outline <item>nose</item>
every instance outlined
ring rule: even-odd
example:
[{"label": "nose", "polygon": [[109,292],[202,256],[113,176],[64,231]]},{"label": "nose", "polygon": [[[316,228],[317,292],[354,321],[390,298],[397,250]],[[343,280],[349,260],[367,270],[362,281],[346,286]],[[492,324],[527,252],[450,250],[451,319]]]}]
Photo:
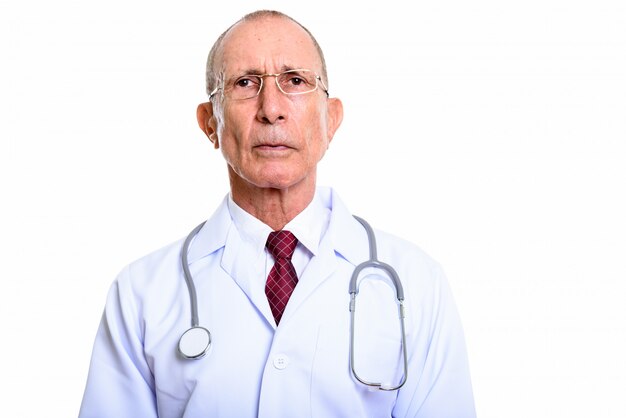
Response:
[{"label": "nose", "polygon": [[286,102],[286,96],[280,91],[276,82],[276,75],[267,75],[264,79],[263,84],[257,98],[258,107],[257,118],[261,123],[273,124],[283,120],[286,118],[286,110],[285,106]]}]

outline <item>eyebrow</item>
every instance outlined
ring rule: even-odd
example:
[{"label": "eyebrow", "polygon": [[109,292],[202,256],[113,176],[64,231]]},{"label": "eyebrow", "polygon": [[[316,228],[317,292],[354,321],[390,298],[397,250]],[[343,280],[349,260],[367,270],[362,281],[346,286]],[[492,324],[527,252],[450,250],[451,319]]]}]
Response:
[{"label": "eyebrow", "polygon": [[[237,77],[244,75],[260,75],[267,74],[257,67],[258,68],[249,68],[242,71],[238,73]],[[292,66],[284,65],[280,68],[279,73],[281,73],[287,71],[298,69],[302,69],[305,67]]]}]

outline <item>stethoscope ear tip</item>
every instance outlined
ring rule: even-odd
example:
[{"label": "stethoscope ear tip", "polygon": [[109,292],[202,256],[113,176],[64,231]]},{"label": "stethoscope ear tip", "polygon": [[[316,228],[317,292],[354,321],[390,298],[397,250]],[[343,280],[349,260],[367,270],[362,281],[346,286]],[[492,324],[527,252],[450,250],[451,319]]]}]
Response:
[{"label": "stethoscope ear tip", "polygon": [[179,341],[178,350],[181,356],[186,359],[199,359],[204,357],[207,353],[211,345],[211,336],[209,331],[205,328],[199,326],[195,326],[184,332]]}]

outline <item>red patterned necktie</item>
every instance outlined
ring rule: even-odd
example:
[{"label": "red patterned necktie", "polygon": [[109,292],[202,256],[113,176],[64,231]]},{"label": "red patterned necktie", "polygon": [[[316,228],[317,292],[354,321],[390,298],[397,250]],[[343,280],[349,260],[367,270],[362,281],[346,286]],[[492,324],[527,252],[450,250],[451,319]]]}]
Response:
[{"label": "red patterned necktie", "polygon": [[288,231],[281,230],[270,233],[266,244],[267,249],[275,259],[275,263],[270,272],[267,279],[265,290],[276,324],[278,325],[282,316],[285,307],[298,281],[297,275],[291,259],[298,242],[294,234]]}]

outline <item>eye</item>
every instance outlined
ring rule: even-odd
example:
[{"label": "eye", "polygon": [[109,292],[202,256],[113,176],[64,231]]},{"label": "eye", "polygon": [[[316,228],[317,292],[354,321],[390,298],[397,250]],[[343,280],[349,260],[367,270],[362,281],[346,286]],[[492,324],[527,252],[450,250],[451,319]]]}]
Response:
[{"label": "eye", "polygon": [[244,76],[239,78],[234,82],[234,88],[240,88],[244,89],[251,88],[256,88],[260,85],[260,81],[259,77],[251,76]]},{"label": "eye", "polygon": [[290,76],[289,81],[290,83],[295,86],[298,86],[306,82],[307,81],[295,75],[291,77]]},{"label": "eye", "polygon": [[279,76],[277,80],[283,92],[289,94],[300,94],[309,92],[315,90],[316,86],[316,80],[314,74],[309,72],[308,70],[294,70],[290,71],[286,71]]},{"label": "eye", "polygon": [[298,74],[292,73],[288,73],[286,74],[285,75],[285,82],[289,84],[291,86],[296,87],[305,85],[309,83],[305,78]]}]

